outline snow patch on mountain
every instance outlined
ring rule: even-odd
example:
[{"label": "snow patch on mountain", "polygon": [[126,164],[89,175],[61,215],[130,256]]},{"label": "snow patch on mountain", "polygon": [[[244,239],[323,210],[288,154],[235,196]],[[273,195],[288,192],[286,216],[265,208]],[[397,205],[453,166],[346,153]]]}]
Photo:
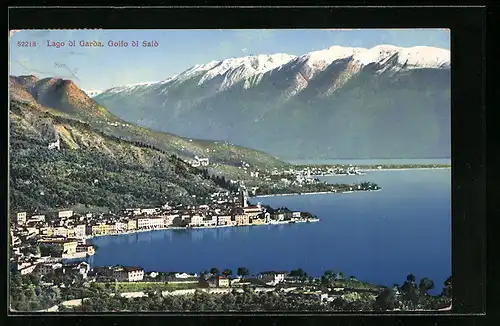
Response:
[{"label": "snow patch on mountain", "polygon": [[335,46],[333,46],[324,50],[314,51],[304,55],[301,57],[306,61],[311,64],[313,64],[318,61],[322,61],[328,64],[330,64],[337,60],[338,60],[350,57],[356,54],[367,50],[363,48],[358,48]]},{"label": "snow patch on mountain", "polygon": [[[354,74],[370,64],[376,64],[381,66],[378,72],[382,73],[388,69],[449,68],[450,62],[450,51],[434,47],[420,46],[405,48],[392,45],[382,44],[369,49],[356,47],[333,46],[324,50],[315,51],[298,56],[282,53],[267,55],[263,54],[250,56],[231,58],[220,61],[215,60],[204,64],[198,64],[189,68],[181,73],[158,82],[148,82],[119,86],[104,91],[102,96],[123,93],[145,92],[158,85],[163,86],[158,91],[162,94],[167,94],[172,87],[176,87],[187,81],[195,81],[199,86],[210,83],[209,89],[215,91],[203,96],[210,96],[227,89],[241,81],[244,89],[248,89],[259,84],[267,74],[279,71],[294,73],[295,87],[304,88],[318,73],[326,70],[329,66],[334,65],[337,61],[349,59],[348,70],[340,73],[338,81],[334,81],[331,89],[337,89]],[[100,92],[91,96],[98,96]]]},{"label": "snow patch on mountain", "polygon": [[86,95],[91,98],[96,96],[104,92],[104,90],[83,90]]},{"label": "snow patch on mountain", "polygon": [[245,78],[251,77],[257,74],[262,74],[274,69],[287,63],[297,57],[295,56],[281,53],[278,54],[249,56],[236,58],[232,58],[215,63],[212,62],[210,67],[200,80],[198,85],[201,85],[213,79],[218,76],[223,76],[236,69],[236,72],[230,76],[226,76],[222,85],[221,88],[227,88],[236,82]]},{"label": "snow patch on mountain", "polygon": [[150,86],[155,85],[159,83],[161,83],[157,81],[152,81],[154,82],[143,82],[131,84],[124,85],[111,88],[105,91],[105,93],[113,93],[130,92],[140,90],[141,88],[145,89],[149,87]]},{"label": "snow patch on mountain", "polygon": [[418,46],[407,48],[399,47],[391,45],[380,45],[358,52],[353,56],[353,60],[364,66],[373,63],[385,64],[389,59],[395,55],[397,55],[397,61],[398,65],[403,66],[408,69],[415,68],[439,68],[450,63],[450,51],[445,49],[423,46]]}]

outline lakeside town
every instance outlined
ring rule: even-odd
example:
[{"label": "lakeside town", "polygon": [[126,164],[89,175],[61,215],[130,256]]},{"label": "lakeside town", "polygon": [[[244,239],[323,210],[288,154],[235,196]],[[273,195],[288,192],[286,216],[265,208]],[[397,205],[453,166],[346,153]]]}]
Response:
[{"label": "lakeside town", "polygon": [[[81,311],[78,309],[102,309],[92,305],[96,298],[109,297],[112,303],[115,298],[127,298],[131,300],[147,300],[158,296],[165,299],[172,296],[183,298],[200,295],[230,296],[275,294],[286,300],[300,300],[314,306],[316,310],[365,310],[380,306],[384,309],[402,310],[426,308],[429,304],[443,306],[442,301],[448,302],[444,295],[435,298],[425,293],[434,286],[425,277],[418,286],[414,280],[410,289],[416,288],[423,293],[421,304],[408,303],[404,298],[409,289],[397,286],[390,288],[357,280],[355,276],[346,277],[340,272],[327,271],[321,277],[309,275],[300,268],[290,271],[271,271],[252,274],[244,267],[239,267],[234,276],[232,270],[226,269],[220,270],[214,267],[209,270],[195,273],[191,271],[149,271],[140,266],[93,266],[87,261],[97,250],[90,241],[94,237],[171,229],[176,230],[317,222],[318,218],[307,212],[292,211],[285,207],[275,209],[258,203],[253,206],[249,201],[249,192],[243,181],[237,181],[238,191],[228,191],[213,193],[208,204],[188,205],[168,203],[160,207],[129,208],[106,213],[78,212],[67,209],[45,214],[34,212],[18,212],[11,217],[10,239],[11,249],[10,263],[12,272],[35,286],[62,293],[58,303],[56,299],[46,300],[56,304],[50,308],[44,303],[44,311]],[[248,187],[255,198],[306,193],[326,193],[381,190],[378,185],[371,183],[333,185],[320,181],[316,176],[338,174],[363,175],[358,168],[352,166],[344,170],[323,167],[315,168],[308,167],[269,171],[264,173],[252,172],[253,177],[279,186],[263,192],[261,187]],[[388,295],[397,299],[389,305],[383,303]],[[136,311],[132,308],[121,311]],[[208,160],[201,165],[207,166]]]},{"label": "lakeside town", "polygon": [[309,222],[316,222],[320,220],[307,212],[291,211],[286,208],[275,209],[260,205],[249,205],[248,192],[243,184],[237,196],[231,198],[230,193],[218,193],[212,205],[185,206],[181,205],[170,206],[166,204],[158,208],[143,208],[125,209],[121,211],[96,214],[92,213],[78,214],[71,210],[60,211],[49,219],[46,215],[37,214],[29,215],[25,212],[18,212],[11,223],[10,233],[11,255],[11,262],[22,275],[35,272],[43,274],[53,269],[57,262],[67,259],[85,258],[94,255],[96,249],[87,240],[98,236],[115,235],[156,230],[250,226]]}]

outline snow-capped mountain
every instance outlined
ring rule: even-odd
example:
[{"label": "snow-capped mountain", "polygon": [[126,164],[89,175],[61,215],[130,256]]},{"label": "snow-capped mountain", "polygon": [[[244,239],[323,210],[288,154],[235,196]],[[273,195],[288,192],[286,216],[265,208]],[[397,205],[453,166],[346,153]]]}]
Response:
[{"label": "snow-capped mountain", "polygon": [[87,96],[91,98],[96,96],[102,93],[104,91],[102,90],[83,90]]},{"label": "snow-capped mountain", "polygon": [[298,56],[282,54],[247,56],[193,66],[181,73],[161,81],[114,87],[96,95],[94,99],[122,118],[148,127],[191,137],[223,140],[264,151],[287,158],[308,157],[322,155],[328,157],[444,157],[449,155],[450,85],[450,51],[442,49],[422,46],[405,48],[389,45],[381,45],[368,49],[336,46]]}]

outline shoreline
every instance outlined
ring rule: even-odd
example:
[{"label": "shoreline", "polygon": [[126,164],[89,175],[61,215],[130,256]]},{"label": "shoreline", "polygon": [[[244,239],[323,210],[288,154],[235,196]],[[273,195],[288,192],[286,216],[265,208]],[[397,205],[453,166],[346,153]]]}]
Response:
[{"label": "shoreline", "polygon": [[370,172],[377,171],[399,171],[418,170],[434,170],[447,169],[451,169],[451,165],[450,167],[429,167],[409,168],[393,168],[383,169],[385,168],[379,169],[365,169],[359,171],[362,171]]},{"label": "shoreline", "polygon": [[110,234],[94,235],[90,235],[86,236],[85,240],[90,240],[94,238],[109,236],[118,236],[130,234],[134,234],[144,232],[160,231],[171,230],[188,230],[211,229],[220,228],[243,227],[251,227],[271,225],[291,224],[313,222],[317,222],[321,219],[317,218],[312,218],[304,220],[299,220],[289,221],[291,220],[283,221],[279,221],[267,223],[257,224],[235,225],[208,226],[192,227],[171,227],[141,230],[128,231],[120,233]]},{"label": "shoreline", "polygon": [[330,191],[318,192],[298,193],[293,193],[279,194],[261,195],[253,196],[250,198],[266,198],[270,197],[287,196],[311,195],[322,194],[343,194],[347,193],[366,192],[377,192],[382,190],[383,189],[379,189],[375,190],[362,190],[342,191]]},{"label": "shoreline", "polygon": [[362,173],[360,174],[326,174],[310,175],[313,177],[329,177],[348,176],[363,176],[368,174],[362,172],[388,171],[398,171],[419,170],[432,170],[447,169],[451,169],[451,165],[450,167],[428,167],[406,168],[386,168],[378,169],[374,168],[370,169],[358,169]]}]

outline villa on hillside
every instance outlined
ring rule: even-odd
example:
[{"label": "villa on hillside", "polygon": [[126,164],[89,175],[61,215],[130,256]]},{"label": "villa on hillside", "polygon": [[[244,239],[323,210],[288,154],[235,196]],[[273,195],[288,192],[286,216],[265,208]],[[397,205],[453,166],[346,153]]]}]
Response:
[{"label": "villa on hillside", "polygon": [[209,158],[200,158],[197,156],[195,156],[193,161],[192,159],[191,163],[190,161],[191,166],[196,167],[204,166],[208,166],[209,164]]},{"label": "villa on hillside", "polygon": [[94,267],[93,272],[96,276],[121,282],[129,282],[142,281],[144,277],[144,271],[141,267],[136,267],[116,265],[117,266]]}]

